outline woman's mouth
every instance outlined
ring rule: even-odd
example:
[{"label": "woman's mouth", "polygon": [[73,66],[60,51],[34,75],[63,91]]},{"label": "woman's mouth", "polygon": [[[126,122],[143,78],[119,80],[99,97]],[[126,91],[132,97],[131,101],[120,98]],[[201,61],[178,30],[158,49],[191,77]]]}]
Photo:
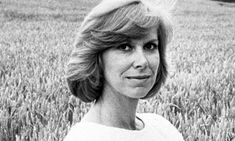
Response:
[{"label": "woman's mouth", "polygon": [[127,76],[126,78],[130,84],[131,85],[137,87],[146,87],[147,84],[149,84],[151,76],[152,75],[130,75],[132,76]]},{"label": "woman's mouth", "polygon": [[137,75],[135,76],[128,76],[125,78],[130,79],[135,79],[139,80],[146,79],[150,78],[150,75]]}]

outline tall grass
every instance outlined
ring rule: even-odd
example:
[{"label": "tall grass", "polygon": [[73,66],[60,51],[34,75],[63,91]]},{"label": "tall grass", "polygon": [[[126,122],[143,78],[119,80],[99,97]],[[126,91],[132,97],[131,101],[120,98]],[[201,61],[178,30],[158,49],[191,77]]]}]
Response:
[{"label": "tall grass", "polygon": [[[3,0],[0,4],[1,8],[0,13],[0,115],[0,140],[3,141],[47,141],[62,141],[69,129],[74,123],[79,121],[88,110],[90,105],[83,103],[71,95],[68,90],[64,76],[64,70],[78,27],[86,12],[97,3],[97,1],[73,0],[68,1],[64,0],[42,0],[38,1],[34,0],[24,0],[20,1],[12,0]],[[235,92],[235,6],[233,3],[229,4],[221,4],[214,1],[204,0],[186,1],[188,0],[179,0],[174,16],[176,24],[174,26],[175,31],[174,38],[167,50],[167,54],[170,74],[166,83],[158,94],[152,99],[141,101],[138,108],[138,112],[154,112],[162,115],[171,121],[179,130],[183,135],[186,141],[232,141],[235,135],[235,99],[233,103]]]}]

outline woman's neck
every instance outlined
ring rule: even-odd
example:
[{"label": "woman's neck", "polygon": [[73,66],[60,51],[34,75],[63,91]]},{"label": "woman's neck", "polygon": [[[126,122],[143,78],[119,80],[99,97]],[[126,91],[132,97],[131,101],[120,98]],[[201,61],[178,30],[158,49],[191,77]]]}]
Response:
[{"label": "woman's neck", "polygon": [[136,110],[138,102],[138,99],[133,99],[125,96],[117,92],[109,90],[104,90],[103,94],[102,95],[98,101],[94,103],[94,104],[91,108],[86,117],[87,120],[109,126],[127,129],[132,130],[136,130]]}]

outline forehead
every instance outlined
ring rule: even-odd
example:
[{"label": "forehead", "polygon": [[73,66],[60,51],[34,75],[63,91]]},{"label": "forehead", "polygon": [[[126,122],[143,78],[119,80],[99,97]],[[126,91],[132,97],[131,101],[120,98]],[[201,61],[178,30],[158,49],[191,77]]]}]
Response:
[{"label": "forehead", "polygon": [[141,38],[135,39],[131,39],[130,37],[131,42],[141,42],[139,41],[147,42],[151,40],[158,40],[158,36],[157,27],[152,27],[148,29],[146,29],[146,34],[145,35],[140,37]]}]

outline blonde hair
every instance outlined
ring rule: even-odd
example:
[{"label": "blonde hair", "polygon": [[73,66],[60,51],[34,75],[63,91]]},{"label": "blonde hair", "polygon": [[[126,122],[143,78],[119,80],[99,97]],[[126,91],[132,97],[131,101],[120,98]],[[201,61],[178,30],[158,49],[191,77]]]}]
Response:
[{"label": "blonde hair", "polygon": [[139,39],[147,34],[147,29],[151,28],[155,26],[158,27],[157,33],[160,45],[159,49],[160,59],[160,63],[156,80],[155,84],[149,92],[144,98],[148,98],[153,96],[159,90],[161,86],[165,81],[167,74],[167,65],[165,59],[165,54],[166,46],[170,39],[172,32],[172,28],[171,23],[160,16],[153,16],[146,14],[147,9],[142,3],[138,2],[134,2],[132,3],[114,10],[106,14],[88,21],[80,27],[75,46],[72,52],[67,66],[67,70],[66,75],[69,88],[73,95],[79,98],[85,102],[91,102],[98,99],[102,94],[104,78],[103,71],[103,65],[101,60],[101,56],[103,51],[109,48],[115,47],[127,41],[131,38]]}]

